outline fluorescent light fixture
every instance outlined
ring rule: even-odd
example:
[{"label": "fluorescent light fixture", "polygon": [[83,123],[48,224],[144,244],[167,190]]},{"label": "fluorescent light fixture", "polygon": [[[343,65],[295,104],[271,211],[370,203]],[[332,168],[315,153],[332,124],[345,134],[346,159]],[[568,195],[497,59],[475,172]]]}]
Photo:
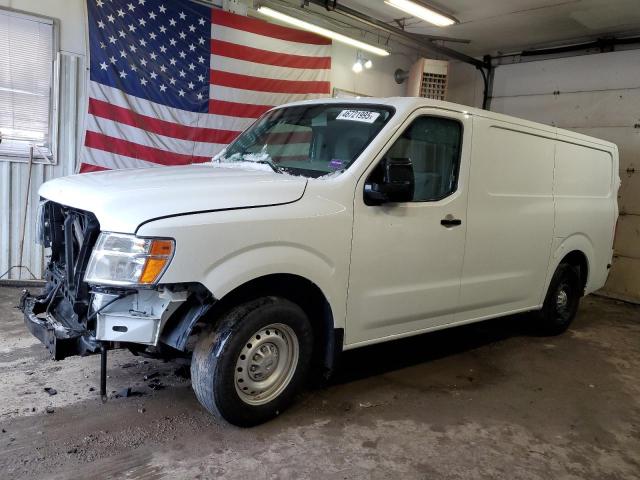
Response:
[{"label": "fluorescent light fixture", "polygon": [[383,49],[360,41],[333,31],[321,27],[304,21],[264,6],[260,6],[257,10],[261,14],[291,25],[301,29],[306,30],[337,41],[380,56],[388,56],[389,52]]},{"label": "fluorescent light fixture", "polygon": [[413,16],[438,26],[443,27],[452,25],[459,22],[452,17],[440,13],[433,9],[409,0],[385,0],[385,3],[389,5],[405,12]]}]

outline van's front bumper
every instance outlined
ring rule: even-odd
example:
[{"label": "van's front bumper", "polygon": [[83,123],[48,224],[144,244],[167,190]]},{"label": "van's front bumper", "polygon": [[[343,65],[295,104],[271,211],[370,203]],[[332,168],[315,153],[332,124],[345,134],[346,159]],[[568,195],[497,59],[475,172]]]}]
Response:
[{"label": "van's front bumper", "polygon": [[70,356],[97,353],[100,346],[93,336],[78,326],[71,325],[63,318],[56,318],[47,309],[46,296],[34,296],[26,289],[21,296],[19,308],[23,312],[25,324],[28,330],[43,343],[50,353],[52,359],[61,360]]}]

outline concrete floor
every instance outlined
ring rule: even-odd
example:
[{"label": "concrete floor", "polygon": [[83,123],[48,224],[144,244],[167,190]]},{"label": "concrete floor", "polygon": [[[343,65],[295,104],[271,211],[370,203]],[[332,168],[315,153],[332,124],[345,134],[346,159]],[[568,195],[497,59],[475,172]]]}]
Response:
[{"label": "concrete floor", "polygon": [[[640,479],[640,308],[596,297],[586,297],[572,329],[561,337],[543,338],[529,334],[525,317],[512,317],[362,349],[345,354],[340,372],[328,387],[304,393],[293,408],[274,421],[247,431],[214,422],[199,406],[186,379],[174,375],[175,365],[135,358],[126,352],[115,352],[110,361],[110,391],[132,386],[142,396],[112,399],[103,405],[97,397],[98,357],[74,358],[55,363],[48,360],[45,350],[26,333],[15,305],[20,291],[0,287],[0,478],[174,478],[447,479],[477,478],[530,479]],[[157,371],[164,389],[152,390],[143,375]],[[42,388],[57,388],[58,394],[50,397]]]}]

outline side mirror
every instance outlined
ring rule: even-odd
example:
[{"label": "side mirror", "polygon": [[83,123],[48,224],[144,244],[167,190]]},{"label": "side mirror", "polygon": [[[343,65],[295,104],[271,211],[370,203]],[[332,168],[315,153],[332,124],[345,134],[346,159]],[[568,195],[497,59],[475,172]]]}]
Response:
[{"label": "side mirror", "polygon": [[411,201],[413,197],[415,180],[412,163],[409,158],[386,158],[378,168],[382,168],[382,177],[381,181],[376,181],[372,179],[375,177],[380,177],[380,173],[371,176],[365,184],[364,193],[364,200],[367,205],[378,205],[389,202],[404,202]]}]

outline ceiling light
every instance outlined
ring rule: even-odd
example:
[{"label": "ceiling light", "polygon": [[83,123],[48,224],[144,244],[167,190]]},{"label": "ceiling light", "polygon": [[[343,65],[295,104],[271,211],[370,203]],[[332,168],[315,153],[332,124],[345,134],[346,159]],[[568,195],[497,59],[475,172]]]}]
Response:
[{"label": "ceiling light", "polygon": [[363,65],[361,61],[359,60],[358,60],[353,64],[352,69],[354,73],[361,73],[363,70]]},{"label": "ceiling light", "polygon": [[373,62],[369,59],[367,59],[364,64],[364,67],[367,69],[371,69],[373,65]]},{"label": "ceiling light", "polygon": [[346,44],[371,53],[382,56],[388,56],[389,52],[383,49],[360,41],[333,31],[304,21],[264,6],[260,6],[257,10],[261,14],[291,25]]},{"label": "ceiling light", "polygon": [[401,10],[413,16],[421,19],[440,27],[449,26],[458,23],[458,21],[452,17],[438,12],[432,8],[419,4],[409,0],[385,0],[385,3],[391,6]]}]

